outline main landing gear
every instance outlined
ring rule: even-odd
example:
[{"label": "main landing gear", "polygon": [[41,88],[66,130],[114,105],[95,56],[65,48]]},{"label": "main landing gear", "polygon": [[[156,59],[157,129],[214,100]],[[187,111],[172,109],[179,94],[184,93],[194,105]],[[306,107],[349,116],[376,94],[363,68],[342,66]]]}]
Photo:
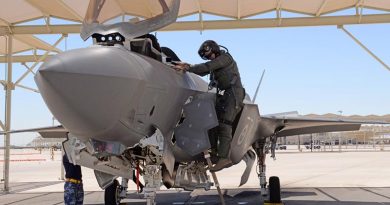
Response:
[{"label": "main landing gear", "polygon": [[258,141],[254,146],[254,148],[258,157],[258,175],[260,183],[260,189],[262,196],[267,200],[264,200],[264,205],[268,205],[266,204],[273,205],[282,205],[281,199],[281,195],[280,182],[279,178],[275,176],[273,176],[269,178],[269,183],[268,188],[267,190],[266,171],[265,158],[267,153],[268,153],[270,146],[266,146],[266,142],[264,141]]}]

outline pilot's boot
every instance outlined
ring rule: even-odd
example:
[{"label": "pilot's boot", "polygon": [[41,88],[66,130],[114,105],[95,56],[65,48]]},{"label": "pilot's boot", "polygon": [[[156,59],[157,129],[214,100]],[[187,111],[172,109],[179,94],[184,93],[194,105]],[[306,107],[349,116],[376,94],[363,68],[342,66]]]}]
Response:
[{"label": "pilot's boot", "polygon": [[217,155],[211,155],[210,159],[212,163],[212,164],[216,164],[217,163],[219,159]]}]

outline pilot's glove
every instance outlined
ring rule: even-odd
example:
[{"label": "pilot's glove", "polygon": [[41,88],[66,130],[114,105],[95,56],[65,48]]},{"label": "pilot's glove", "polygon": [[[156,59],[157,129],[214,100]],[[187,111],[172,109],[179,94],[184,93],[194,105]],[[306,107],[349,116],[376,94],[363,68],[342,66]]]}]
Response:
[{"label": "pilot's glove", "polygon": [[175,66],[174,64],[173,68],[178,71],[182,71],[184,72],[189,70],[190,66],[190,64],[183,62],[175,62]]}]

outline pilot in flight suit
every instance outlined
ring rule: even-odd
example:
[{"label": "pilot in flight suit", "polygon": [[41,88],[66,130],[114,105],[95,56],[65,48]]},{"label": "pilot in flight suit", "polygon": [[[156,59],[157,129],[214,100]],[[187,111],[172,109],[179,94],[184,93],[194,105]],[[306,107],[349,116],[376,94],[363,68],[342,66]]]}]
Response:
[{"label": "pilot in flight suit", "polygon": [[243,106],[243,100],[245,95],[245,91],[242,85],[238,68],[236,63],[228,51],[221,50],[219,45],[215,41],[207,40],[200,47],[198,51],[201,58],[210,61],[203,63],[194,65],[190,65],[186,63],[179,63],[174,68],[178,70],[182,70],[194,73],[198,75],[203,76],[210,74],[210,81],[209,88],[213,87],[217,88],[216,110],[219,122],[219,126],[209,131],[212,150],[211,155],[218,157],[218,161],[214,166],[210,168],[210,171],[218,171],[232,164],[229,158],[230,146],[232,139],[232,125],[237,115],[241,110]]}]

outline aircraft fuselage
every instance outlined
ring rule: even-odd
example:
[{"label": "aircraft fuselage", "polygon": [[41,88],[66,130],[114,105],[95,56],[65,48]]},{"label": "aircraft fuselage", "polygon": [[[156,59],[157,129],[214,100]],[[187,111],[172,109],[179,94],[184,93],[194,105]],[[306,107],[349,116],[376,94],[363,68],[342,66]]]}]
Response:
[{"label": "aircraft fuselage", "polygon": [[141,138],[152,135],[157,127],[164,134],[168,134],[176,125],[181,115],[182,107],[188,98],[196,92],[207,91],[207,83],[192,73],[179,73],[168,66],[151,58],[129,51],[121,46],[93,46],[88,48],[78,49],[58,54],[44,63],[37,73],[35,80],[46,104],[56,119],[74,135],[83,140],[87,140],[91,138],[107,141],[117,141],[128,147],[134,146]]}]

